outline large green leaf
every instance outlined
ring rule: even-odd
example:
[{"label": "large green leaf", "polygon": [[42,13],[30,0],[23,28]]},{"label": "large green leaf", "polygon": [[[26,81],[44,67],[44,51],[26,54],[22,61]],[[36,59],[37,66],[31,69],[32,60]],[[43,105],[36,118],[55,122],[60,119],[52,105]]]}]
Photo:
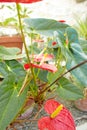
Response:
[{"label": "large green leaf", "polygon": [[46,36],[53,36],[56,30],[57,31],[63,31],[64,33],[65,28],[69,26],[69,25],[59,22],[53,19],[39,18],[28,18],[24,19],[24,21],[27,25],[29,27],[27,27],[31,32],[32,30],[34,34],[34,31],[36,34],[36,32]]},{"label": "large green leaf", "polygon": [[[65,47],[62,41],[61,35],[59,34],[58,33],[58,38],[57,38],[59,45],[61,48],[62,52],[66,59],[66,61],[67,59],[66,66],[68,70],[78,64],[84,61],[85,60],[87,60],[87,56],[82,49],[80,43],[78,41],[77,36],[77,32],[76,34],[75,39],[74,41],[74,37],[73,33],[76,31],[72,28],[67,30],[67,35],[71,34],[72,35],[67,38],[73,39],[69,41],[71,42],[69,47],[67,44]],[[77,68],[70,73],[79,81],[79,84],[80,82],[83,86],[87,87],[87,70],[86,72],[87,68],[87,63]]]},{"label": "large green leaf", "polygon": [[63,78],[58,81],[58,85],[57,90],[59,96],[64,99],[71,100],[76,100],[80,98],[83,98],[83,93],[81,89],[80,91],[80,88],[73,84],[67,79],[63,77]]},{"label": "large green leaf", "polygon": [[7,75],[9,71],[7,67],[7,66],[4,61],[1,61],[0,64],[0,73],[1,77],[3,77]]},{"label": "large green leaf", "polygon": [[[22,86],[19,86],[20,82],[17,86],[17,84],[15,84],[15,76],[13,74],[9,74],[3,81],[4,82],[0,83],[0,130],[6,130],[6,128],[9,124],[10,123],[11,123],[18,113],[23,105],[26,97],[26,90],[19,96],[17,96],[19,91],[19,88]],[[22,82],[20,83],[22,84]]]},{"label": "large green leaf", "polygon": [[47,76],[48,82],[51,84],[53,82],[63,73],[64,69],[62,66],[59,70],[58,68],[58,71],[54,73],[49,72]]},{"label": "large green leaf", "polygon": [[8,60],[6,61],[1,61],[0,64],[0,75],[4,78],[9,74],[7,73],[11,72],[15,74],[17,79],[19,80],[19,78],[24,77],[26,72],[25,71],[22,64],[20,64],[22,63],[16,60]]},{"label": "large green leaf", "polygon": [[44,82],[48,82],[47,77],[48,71],[44,70],[40,70],[38,76],[38,78]]},{"label": "large green leaf", "polygon": [[25,71],[22,64],[20,64],[22,63],[16,60],[8,60],[6,61],[5,62],[9,70],[10,71],[14,73],[15,73],[15,74],[17,77],[18,78],[22,77],[20,76],[25,76]]},{"label": "large green leaf", "polygon": [[82,48],[85,54],[87,55],[87,40],[83,39],[80,39],[79,41]]},{"label": "large green leaf", "polygon": [[[71,45],[71,49],[68,54],[70,55],[67,55],[67,65],[66,63],[67,69],[69,69],[82,62],[86,60],[87,60],[87,55],[85,55],[85,54],[82,50],[79,44],[75,43],[72,43]],[[85,63],[85,64],[77,68],[70,73],[74,75],[73,76],[84,86],[87,87],[87,70],[86,72],[87,68],[87,63]]]},{"label": "large green leaf", "polygon": [[20,53],[20,49],[18,48],[12,47],[14,48],[9,48],[2,46],[0,46],[0,59],[5,60],[19,59],[24,57],[24,55],[22,54],[17,54]]},{"label": "large green leaf", "polygon": [[69,43],[78,43],[79,42],[78,35],[77,31],[74,29],[70,27],[67,27],[65,31],[66,37]]}]

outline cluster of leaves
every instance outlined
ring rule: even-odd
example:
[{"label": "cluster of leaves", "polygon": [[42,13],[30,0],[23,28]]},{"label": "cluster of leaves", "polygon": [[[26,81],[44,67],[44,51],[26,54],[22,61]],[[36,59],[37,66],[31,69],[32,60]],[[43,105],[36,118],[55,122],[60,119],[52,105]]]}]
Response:
[{"label": "cluster of leaves", "polygon": [[10,122],[10,121],[14,119],[19,111],[23,105],[26,97],[26,91],[27,93],[26,89],[20,97],[17,97],[19,90],[20,89],[23,82],[24,76],[25,76],[25,72],[22,64],[18,62],[15,58],[19,58],[24,57],[20,54],[21,55],[16,55],[21,51],[17,48],[7,48],[0,46],[0,76],[2,80],[0,83],[0,116],[1,114],[0,123],[0,129],[5,130],[3,129],[7,129],[6,128]]},{"label": "cluster of leaves", "polygon": [[[85,60],[87,60],[87,56],[81,46],[81,41],[82,43],[84,42],[79,40],[77,31],[68,25],[64,23],[62,23],[52,19],[38,18],[34,19],[28,18],[24,20],[24,21],[26,25],[26,31],[27,29],[30,34],[38,34],[43,36],[49,40],[46,44],[46,51],[54,54],[55,58],[55,61],[54,61],[58,68],[58,71],[55,73],[51,73],[43,70],[39,71],[38,77],[37,78],[43,82],[48,82],[46,83],[50,84],[55,81],[58,77],[66,71]],[[23,62],[14,59],[23,58],[26,56],[21,54],[17,55],[19,51],[17,48],[13,49],[14,50],[10,49],[10,50],[3,47],[0,47],[0,74],[3,79],[0,83],[0,129],[5,130],[9,123],[13,121],[17,116],[23,106],[26,99],[27,93],[27,89],[33,88],[34,85],[31,84],[35,81],[30,82],[30,83],[27,88],[23,91],[21,95],[18,96],[19,91],[23,83],[23,82],[26,72],[23,67]],[[59,96],[65,99],[71,100],[75,100],[83,97],[83,91],[84,87],[87,87],[87,79],[86,81],[87,75],[87,71],[86,73],[87,68],[87,64],[84,64],[70,73],[70,77],[63,76],[60,80],[57,81],[55,85],[53,83],[52,87],[55,87]],[[36,53],[42,51],[38,49],[37,50],[35,44],[29,47],[35,48],[35,54]],[[53,44],[51,43],[55,40],[57,44]],[[37,75],[37,69],[34,69],[34,71]],[[64,60],[65,64],[63,66],[62,63]],[[32,87],[29,86],[32,85]]]},{"label": "cluster of leaves", "polygon": [[[77,31],[73,28],[65,24],[64,24],[57,22],[56,24],[55,20],[51,20],[51,21],[47,19],[25,19],[25,23],[27,24],[29,30],[34,33],[39,33],[37,34],[43,35],[47,37],[50,37],[50,39],[47,44],[46,44],[48,48],[47,47],[48,52],[52,52],[55,56],[55,63],[59,62],[60,63],[61,61],[65,61],[65,69],[68,70],[78,64],[82,62],[83,61],[87,60],[87,50],[85,46],[87,45],[87,41],[79,39]],[[57,85],[57,89],[58,95],[62,98],[70,100],[75,100],[83,97],[83,91],[84,87],[87,87],[87,82],[86,80],[87,74],[85,70],[87,69],[87,64],[86,64],[74,70],[70,73],[70,77],[66,78],[67,77],[63,77],[55,84]],[[58,63],[58,72],[54,74],[50,74],[48,73],[47,77],[50,84],[60,75],[61,75],[60,70],[64,68],[64,66],[60,66]],[[54,45],[52,44],[54,40],[55,42],[56,40],[56,44]],[[51,27],[53,28],[50,28]]]}]

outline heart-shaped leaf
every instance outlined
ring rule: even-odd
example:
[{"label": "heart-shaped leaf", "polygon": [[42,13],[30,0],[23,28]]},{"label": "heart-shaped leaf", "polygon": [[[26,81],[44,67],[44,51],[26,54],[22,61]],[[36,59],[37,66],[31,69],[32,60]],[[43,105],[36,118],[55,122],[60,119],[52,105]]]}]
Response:
[{"label": "heart-shaped leaf", "polygon": [[81,39],[79,41],[82,48],[85,54],[87,55],[87,40]]},{"label": "heart-shaped leaf", "polygon": [[67,27],[65,31],[66,39],[67,39],[69,43],[75,43],[73,42],[78,43],[79,42],[78,38],[78,34],[76,30],[70,27]]},{"label": "heart-shaped leaf", "polygon": [[63,73],[64,69],[65,68],[60,67],[62,68],[58,69],[59,70],[55,73],[53,73],[49,72],[47,76],[48,82],[51,84],[53,82]]},{"label": "heart-shaped leaf", "polygon": [[16,78],[19,78],[23,76],[25,76],[25,71],[22,64],[20,64],[22,63],[16,60],[8,60],[6,61],[5,62],[9,70],[10,71],[14,73],[16,73],[14,74],[18,77]]},{"label": "heart-shaped leaf", "polygon": [[7,67],[7,66],[3,60],[1,63],[0,61],[0,73],[1,77],[3,77],[7,75],[9,71]]},{"label": "heart-shaped leaf", "polygon": [[[61,51],[64,56],[65,57],[67,62],[66,63],[66,67],[68,70],[80,63],[86,60],[87,60],[87,56],[82,49],[80,43],[78,41],[80,40],[78,40],[76,35],[76,39],[74,40],[73,39],[74,39],[73,35],[74,37],[73,33],[75,32],[73,28],[72,28],[68,30],[70,34],[70,30],[71,32],[71,36],[67,37],[72,39],[70,41],[71,42],[69,47],[67,44],[65,47],[62,41],[61,35],[60,34],[56,34],[58,35],[57,38],[59,45],[60,46],[62,51]],[[79,84],[80,82],[83,86],[87,87],[87,70],[86,72],[87,68],[87,63],[77,68],[70,73],[79,81]],[[73,41],[75,42],[74,44]],[[67,33],[68,35],[68,32]]]},{"label": "heart-shaped leaf", "polygon": [[36,33],[36,32],[43,35],[48,36],[53,36],[55,32],[56,31],[60,31],[64,32],[66,27],[68,27],[70,26],[64,23],[59,22],[53,19],[39,18],[27,18],[25,19],[24,20],[24,21],[27,25],[28,27],[27,28],[34,33]]},{"label": "heart-shaped leaf", "polygon": [[[23,105],[26,97],[26,90],[24,90],[24,92],[19,96],[17,96],[19,91],[19,88],[22,87],[18,85],[20,84],[16,85],[18,84],[15,84],[15,77],[11,72],[2,82],[1,84],[0,82],[0,130],[6,130],[6,128],[9,124],[10,123],[11,123],[18,113]],[[22,81],[21,82],[22,84]]]},{"label": "heart-shaped leaf", "polygon": [[[82,62],[86,60],[87,60],[87,55],[85,55],[85,54],[82,50],[79,44],[75,43],[72,43],[71,45],[71,49],[68,54],[67,57],[67,64],[66,65],[67,69],[69,69]],[[73,75],[80,83],[86,87],[87,87],[87,70],[86,72],[87,68],[87,63],[85,63],[85,64],[77,68],[70,73],[73,74]]]},{"label": "heart-shaped leaf", "polygon": [[20,64],[22,63],[16,60],[8,60],[6,61],[1,61],[0,64],[0,75],[4,78],[7,76],[9,72],[11,72],[15,74],[17,79],[19,79],[21,77],[25,76],[25,71],[22,64]]},{"label": "heart-shaped leaf", "polygon": [[24,57],[24,55],[22,54],[18,54],[20,53],[20,49],[18,48],[12,47],[14,48],[9,48],[2,46],[0,46],[0,59],[5,60],[19,59]]},{"label": "heart-shaped leaf", "polygon": [[76,100],[80,98],[83,98],[83,91],[79,88],[81,87],[78,87],[70,82],[69,80],[63,77],[64,78],[62,78],[58,81],[58,85],[57,90],[59,96],[64,99],[71,100]]}]

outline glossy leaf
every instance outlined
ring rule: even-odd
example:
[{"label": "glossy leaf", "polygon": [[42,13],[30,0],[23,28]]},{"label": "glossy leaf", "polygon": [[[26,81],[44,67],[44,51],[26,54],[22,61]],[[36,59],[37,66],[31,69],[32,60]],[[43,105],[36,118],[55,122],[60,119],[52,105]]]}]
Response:
[{"label": "glossy leaf", "polygon": [[48,82],[47,77],[48,72],[44,70],[45,71],[41,70],[40,69],[38,76],[39,79],[44,82]]},{"label": "glossy leaf", "polygon": [[9,74],[2,82],[1,84],[0,82],[0,130],[6,130],[6,128],[9,124],[10,123],[11,123],[16,116],[20,110],[22,106],[24,103],[26,96],[26,90],[19,96],[17,96],[19,91],[20,86],[17,86],[15,83],[15,76],[13,74]]},{"label": "glossy leaf", "polygon": [[22,77],[24,77],[26,72],[25,71],[22,64],[18,61],[14,60],[9,60],[5,61],[1,61],[0,64],[0,75],[4,78],[9,74],[7,73],[11,72],[15,74],[17,79],[17,80]]},{"label": "glossy leaf", "polygon": [[78,43],[79,42],[78,38],[78,34],[76,30],[70,27],[67,27],[65,31],[65,34],[67,39],[69,43],[75,43],[73,42]]},{"label": "glossy leaf", "polygon": [[4,61],[2,62],[0,62],[0,73],[1,77],[3,77],[7,75],[9,71],[7,67],[7,66]]},{"label": "glossy leaf", "polygon": [[9,60],[5,61],[5,62],[11,72],[13,72],[17,77],[18,78],[22,77],[20,76],[25,76],[25,71],[22,64],[20,64],[22,63],[16,60]]},{"label": "glossy leaf", "polygon": [[[71,48],[71,49],[68,54],[67,57],[68,61],[67,59],[67,69],[69,69],[82,62],[83,61],[87,60],[87,55],[85,55],[85,54],[82,50],[79,44],[75,43],[72,43]],[[87,63],[85,63],[85,64],[76,69],[71,72],[76,79],[83,85],[86,87],[87,87],[87,70],[86,72],[87,68]]]},{"label": "glossy leaf", "polygon": [[18,48],[12,47],[14,48],[8,48],[1,46],[0,47],[0,59],[5,60],[9,60],[23,58],[25,56],[21,54],[17,54],[20,53],[20,49]]},{"label": "glossy leaf", "polygon": [[52,19],[40,18],[27,18],[23,21],[27,24],[29,30],[33,32],[33,33],[37,33],[47,36],[53,36],[55,32],[56,30],[57,32],[60,31],[64,32],[65,28],[69,26],[69,25],[62,23]]},{"label": "glossy leaf", "polygon": [[63,73],[64,69],[63,68],[59,69],[56,73],[51,73],[49,72],[47,76],[48,82],[51,84],[53,82]]},{"label": "glossy leaf", "polygon": [[[73,43],[74,39],[70,40],[71,41],[70,46],[66,45],[65,47],[62,41],[61,35],[60,34],[56,34],[58,35],[57,38],[59,45],[61,48],[63,54],[67,61],[66,63],[66,67],[68,70],[75,66],[83,61],[87,60],[87,56],[82,49],[80,43],[78,42]],[[83,65],[78,68],[77,68],[70,73],[76,78],[76,81],[77,79],[79,83],[83,85],[81,86],[83,86],[87,87],[87,70],[86,72],[87,68],[87,63]],[[71,35],[70,39],[71,37],[75,38],[72,36],[74,31],[73,31],[74,29],[73,28],[69,29],[69,34],[71,30]],[[75,40],[75,41],[79,41],[77,40]],[[68,32],[67,33],[68,35]]]},{"label": "glossy leaf", "polygon": [[87,40],[81,39],[79,41],[82,48],[85,54],[87,55]]},{"label": "glossy leaf", "polygon": [[58,81],[58,85],[57,90],[59,96],[64,99],[71,100],[76,100],[80,98],[83,98],[83,92],[80,88],[78,85],[78,87],[70,82],[69,80],[63,77],[63,78]]}]

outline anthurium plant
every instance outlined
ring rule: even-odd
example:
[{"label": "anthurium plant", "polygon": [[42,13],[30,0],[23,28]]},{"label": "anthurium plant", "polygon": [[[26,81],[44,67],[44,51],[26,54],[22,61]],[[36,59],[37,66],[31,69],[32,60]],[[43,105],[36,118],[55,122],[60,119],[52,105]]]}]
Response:
[{"label": "anthurium plant", "polygon": [[[25,106],[31,97],[35,103],[33,104],[37,104],[41,107],[46,99],[49,93],[50,95],[55,90],[58,95],[59,96],[67,100],[76,100],[84,97],[83,91],[87,86],[87,56],[82,47],[78,36],[78,32],[64,21],[64,20],[57,21],[57,20],[42,18],[27,18],[22,21],[21,22],[19,3],[31,3],[36,2],[41,0],[3,0],[5,1],[0,0],[0,2],[15,2],[18,16],[19,23],[19,27],[24,45],[25,54],[19,54],[20,50],[17,48],[7,48],[0,46],[0,102],[0,130],[4,130],[8,129],[8,126],[13,122],[21,115],[31,106]],[[25,29],[30,39],[29,42],[29,47],[26,43],[25,37],[26,39],[25,33],[24,35]],[[74,130],[75,128],[74,123],[70,126]],[[39,122],[39,128],[42,130],[42,127]],[[25,28],[23,28],[22,24],[23,21],[23,25],[25,24]],[[54,123],[53,128],[55,124],[55,119],[53,119]],[[57,124],[57,126],[55,129],[60,128]],[[47,108],[45,109],[49,112]],[[65,125],[64,130],[65,130],[66,126]]]}]

